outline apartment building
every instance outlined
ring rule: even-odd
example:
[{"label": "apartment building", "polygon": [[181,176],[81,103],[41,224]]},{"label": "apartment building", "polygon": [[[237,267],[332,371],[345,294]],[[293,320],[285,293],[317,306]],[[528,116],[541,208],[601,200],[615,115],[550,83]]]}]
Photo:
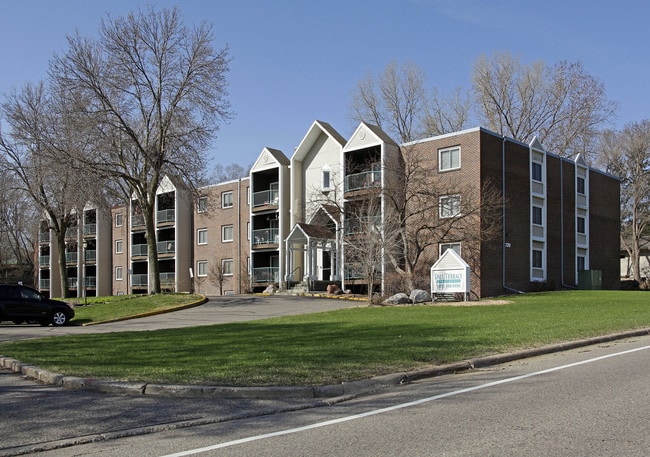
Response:
[{"label": "apartment building", "polygon": [[[156,235],[162,290],[182,292],[194,290],[208,295],[235,294],[265,290],[271,285],[285,290],[298,286],[308,290],[325,290],[330,283],[362,293],[370,288],[386,293],[405,286],[396,270],[405,266],[405,259],[386,247],[396,220],[413,235],[422,223],[451,227],[424,248],[413,283],[424,288],[429,281],[429,269],[448,248],[457,252],[471,267],[471,296],[486,297],[510,292],[578,287],[580,271],[598,270],[602,275],[602,288],[619,288],[619,179],[590,167],[581,156],[562,158],[545,149],[537,139],[527,145],[479,127],[399,145],[379,128],[362,122],[347,140],[326,122],[314,121],[290,157],[277,149],[263,148],[247,177],[200,188],[196,197],[179,181],[166,176],[156,195]],[[81,294],[80,280],[88,294],[147,293],[150,283],[145,230],[136,198],[125,204],[111,209],[110,214],[89,206],[80,213],[79,227],[71,231],[65,252],[72,289]],[[57,250],[45,225],[39,237],[39,286],[54,296],[59,296]],[[422,173],[418,185],[430,188],[428,202],[400,195],[415,159]],[[497,213],[491,225],[482,204],[497,195]],[[419,222],[397,217],[405,207],[416,215],[423,204]],[[463,225],[452,224],[471,211],[476,213]],[[373,239],[384,240],[376,253]]]},{"label": "apartment building", "polygon": [[248,177],[199,188],[194,217],[193,248],[194,265],[192,274],[194,291],[208,295],[226,295],[247,293],[250,289],[250,244],[251,240],[250,211],[251,201],[250,180]]}]

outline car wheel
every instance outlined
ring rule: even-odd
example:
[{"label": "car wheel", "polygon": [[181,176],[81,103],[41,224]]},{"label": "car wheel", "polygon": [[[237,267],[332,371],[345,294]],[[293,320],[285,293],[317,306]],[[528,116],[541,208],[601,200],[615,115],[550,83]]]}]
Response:
[{"label": "car wheel", "polygon": [[54,326],[62,326],[66,324],[68,320],[67,315],[62,311],[56,311],[52,314],[51,321]]}]

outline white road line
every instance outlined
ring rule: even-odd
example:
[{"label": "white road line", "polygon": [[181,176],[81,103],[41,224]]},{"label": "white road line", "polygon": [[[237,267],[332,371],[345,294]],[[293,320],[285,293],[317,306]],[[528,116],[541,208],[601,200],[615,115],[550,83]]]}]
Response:
[{"label": "white road line", "polygon": [[167,455],[162,457],[177,457],[193,455],[214,450],[274,437],[292,434],[342,423],[410,407],[437,400],[487,388],[524,379],[599,361],[610,358],[640,351],[650,349],[650,346],[646,346],[573,363],[505,379],[445,393],[417,400],[367,412],[295,428],[240,439],[217,444],[209,446]]}]

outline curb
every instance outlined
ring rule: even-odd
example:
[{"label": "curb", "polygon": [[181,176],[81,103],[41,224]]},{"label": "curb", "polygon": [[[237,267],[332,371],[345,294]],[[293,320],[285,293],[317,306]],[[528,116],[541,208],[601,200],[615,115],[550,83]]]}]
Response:
[{"label": "curb", "polygon": [[154,311],[133,315],[107,320],[92,322],[81,324],[81,326],[89,326],[117,322],[139,318],[153,316],[186,309],[198,306],[203,304],[207,302],[208,298],[204,295],[203,298],[197,301],[182,305],[165,309]]},{"label": "curb", "polygon": [[366,379],[325,386],[298,386],[238,387],[187,385],[168,385],[141,383],[120,382],[74,377],[47,371],[21,362],[16,359],[0,356],[0,367],[6,368],[36,381],[55,386],[77,390],[81,389],[121,395],[147,395],[177,398],[236,399],[321,399],[329,405],[381,390],[423,379],[469,371],[473,369],[497,365],[517,360],[628,338],[650,335],[650,328],[643,329],[578,340],[508,353],[487,356],[410,372],[389,374]]}]

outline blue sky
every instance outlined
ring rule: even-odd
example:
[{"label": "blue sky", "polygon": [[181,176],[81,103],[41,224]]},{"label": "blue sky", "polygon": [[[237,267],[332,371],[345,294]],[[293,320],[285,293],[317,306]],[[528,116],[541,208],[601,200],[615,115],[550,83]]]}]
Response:
[{"label": "blue sky", "polygon": [[[265,146],[281,149],[289,158],[315,119],[328,122],[346,138],[355,128],[348,115],[350,92],[367,72],[378,73],[392,60],[399,62],[412,61],[425,71],[428,85],[446,92],[458,86],[469,88],[473,64],[480,55],[506,51],[519,56],[526,64],[540,59],[549,65],[561,60],[582,61],[587,72],[605,82],[608,97],[620,104],[614,128],[650,117],[650,49],[647,37],[650,3],[644,0],[592,1],[464,0],[322,0],[317,2],[278,0],[160,0],[152,3],[164,7],[178,6],[188,24],[205,20],[213,25],[216,49],[228,45],[233,59],[229,76],[230,103],[236,115],[230,123],[223,125],[209,153],[212,160],[223,163],[251,164]],[[0,0],[0,94],[46,77],[48,61],[54,53],[65,50],[65,36],[78,28],[82,34],[94,36],[105,13],[120,16],[153,2],[133,0]]]}]

